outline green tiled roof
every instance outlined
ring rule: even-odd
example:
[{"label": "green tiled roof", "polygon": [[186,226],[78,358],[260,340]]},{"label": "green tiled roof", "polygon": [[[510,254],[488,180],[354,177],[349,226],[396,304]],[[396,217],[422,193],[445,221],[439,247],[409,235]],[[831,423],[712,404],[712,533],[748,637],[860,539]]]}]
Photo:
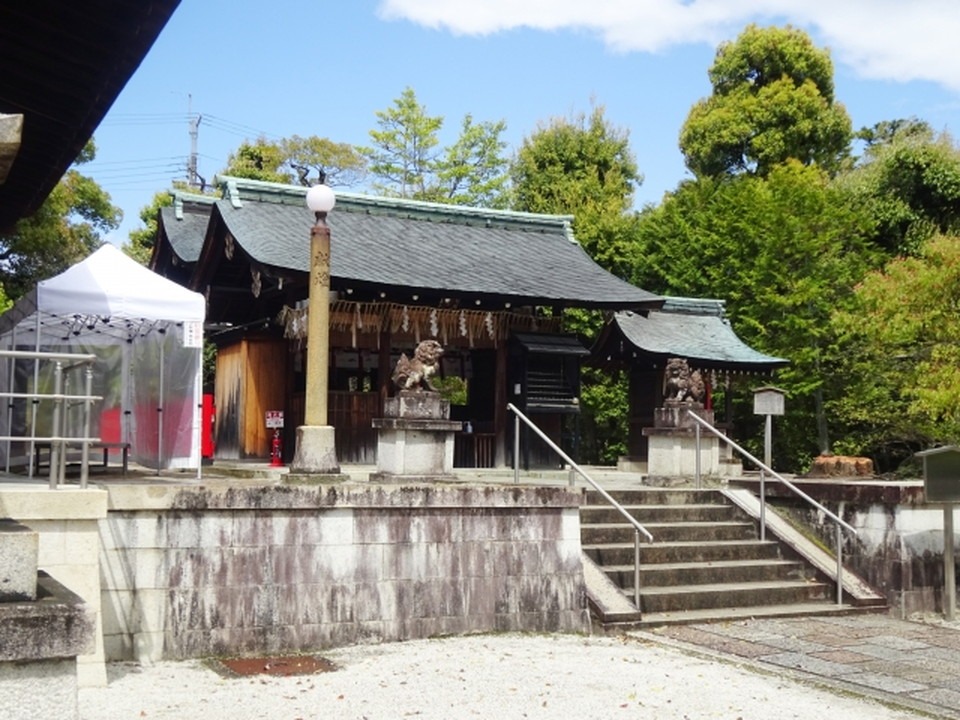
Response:
[{"label": "green tiled roof", "polygon": [[[593,262],[572,236],[569,217],[487,210],[344,193],[338,193],[336,206],[326,219],[331,230],[331,273],[334,286],[347,287],[354,283],[513,298],[518,302],[616,308],[658,307],[662,299],[617,278]],[[215,202],[214,211],[236,242],[257,264],[303,272],[309,272],[309,231],[315,219],[304,203],[305,188],[222,178],[228,189],[226,199]]]},{"label": "green tiled roof", "polygon": [[688,298],[665,298],[663,308],[649,312],[646,316],[628,311],[616,313],[613,320],[625,339],[643,352],[664,357],[682,357],[702,366],[711,366],[746,369],[771,369],[789,364],[788,360],[758,352],[743,342],[736,334],[724,316],[723,302],[719,300]]},{"label": "green tiled roof", "polygon": [[184,263],[195,263],[200,254],[204,240],[206,229],[209,222],[209,208],[204,212],[188,211],[179,213],[174,206],[160,208],[161,223],[172,250]]}]

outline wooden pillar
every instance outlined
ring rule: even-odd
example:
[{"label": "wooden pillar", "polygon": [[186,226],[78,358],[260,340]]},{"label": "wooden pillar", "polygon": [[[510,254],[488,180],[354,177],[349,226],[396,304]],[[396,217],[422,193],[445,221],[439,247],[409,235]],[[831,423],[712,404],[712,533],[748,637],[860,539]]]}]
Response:
[{"label": "wooden pillar", "polygon": [[499,341],[496,350],[496,377],[494,397],[494,416],[495,452],[494,467],[503,467],[507,465],[506,439],[506,429],[511,416],[506,407],[508,401],[507,386],[508,381],[507,370],[507,363],[508,351],[506,341]]},{"label": "wooden pillar", "polygon": [[379,399],[379,414],[382,415],[386,400],[390,396],[392,381],[391,354],[392,344],[392,334],[389,329],[389,325],[381,329],[379,336],[378,371],[379,389],[378,387]]}]

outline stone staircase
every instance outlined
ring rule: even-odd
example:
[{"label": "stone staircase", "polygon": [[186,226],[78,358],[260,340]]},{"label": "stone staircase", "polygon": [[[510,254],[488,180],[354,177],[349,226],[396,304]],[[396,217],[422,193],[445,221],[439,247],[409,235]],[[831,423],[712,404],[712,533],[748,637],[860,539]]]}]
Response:
[{"label": "stone staircase", "polygon": [[[848,592],[845,581],[845,603],[836,604],[836,583],[792,546],[768,532],[766,540],[759,540],[759,522],[721,491],[678,488],[652,488],[609,493],[652,533],[654,542],[641,544],[640,612],[634,606],[634,528],[596,492],[587,492],[581,511],[581,542],[585,557],[585,573],[592,612],[600,625],[652,625],[761,616],[789,616],[885,609],[883,599],[869,590]],[[617,590],[602,586],[611,583]]]}]

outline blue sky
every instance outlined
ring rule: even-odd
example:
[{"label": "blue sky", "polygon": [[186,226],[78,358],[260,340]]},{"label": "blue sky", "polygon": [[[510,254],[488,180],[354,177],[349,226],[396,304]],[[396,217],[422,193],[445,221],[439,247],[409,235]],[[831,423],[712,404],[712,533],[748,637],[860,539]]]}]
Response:
[{"label": "blue sky", "polygon": [[506,120],[509,152],[551,118],[574,117],[600,104],[611,124],[626,131],[645,180],[636,193],[636,207],[656,202],[688,175],[678,148],[678,132],[692,104],[711,93],[707,73],[718,43],[734,39],[748,23],[791,25],[807,30],[818,46],[829,48],[834,61],[837,99],[845,105],[856,128],[891,119],[915,116],[956,135],[960,116],[960,4],[954,0],[597,0],[317,0],[184,0],[96,132],[98,159],[83,168],[108,191],[125,216],[121,229],[109,239],[119,245],[140,222],[138,212],[175,179],[185,179],[190,113],[199,114],[199,173],[209,180],[225,165],[229,153],[246,139],[317,135],[339,142],[367,144],[379,110],[387,110],[406,87],[411,87],[429,114],[444,117],[441,142],[453,142],[466,113],[478,121]]}]

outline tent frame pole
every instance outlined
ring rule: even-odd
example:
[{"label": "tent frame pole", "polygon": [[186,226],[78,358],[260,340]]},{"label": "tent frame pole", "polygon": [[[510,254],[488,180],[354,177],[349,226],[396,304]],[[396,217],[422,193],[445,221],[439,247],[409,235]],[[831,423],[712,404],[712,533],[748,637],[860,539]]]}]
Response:
[{"label": "tent frame pole", "polygon": [[[15,358],[8,358],[8,391],[13,392],[16,378],[15,371]],[[6,430],[8,435],[13,435],[13,429],[14,402],[12,398],[8,401],[7,410],[7,425]],[[6,442],[6,453],[5,472],[9,475],[11,467],[12,440],[8,439]],[[16,346],[16,326],[14,326],[10,336],[10,351],[14,350]],[[30,462],[30,458],[28,458],[28,463]]]}]

